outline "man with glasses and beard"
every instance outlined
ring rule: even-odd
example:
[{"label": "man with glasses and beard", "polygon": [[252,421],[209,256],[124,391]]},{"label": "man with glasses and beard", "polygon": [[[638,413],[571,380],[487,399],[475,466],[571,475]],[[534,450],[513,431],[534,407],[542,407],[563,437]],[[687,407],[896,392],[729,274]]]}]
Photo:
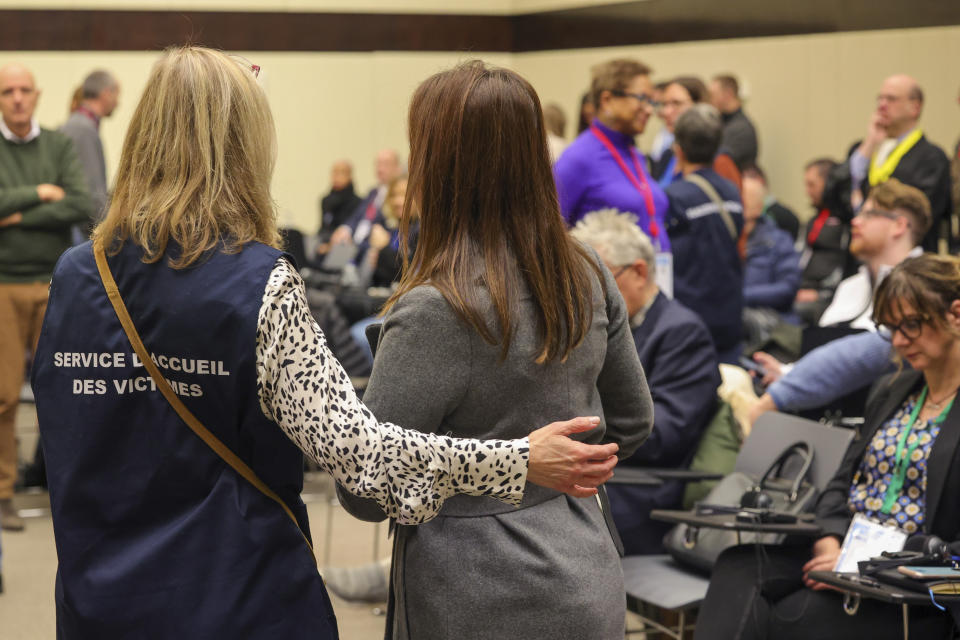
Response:
[{"label": "man with glasses and beard", "polygon": [[904,259],[922,254],[921,242],[930,227],[930,203],[920,190],[892,179],[874,188],[852,223],[850,251],[863,262],[858,272],[840,283],[833,301],[820,318],[820,327],[843,326],[867,331],[834,340],[810,352],[792,365],[784,365],[768,354],[759,351],[753,356],[767,371],[762,381],[770,386],[750,411],[752,420],[768,410],[795,411],[820,407],[869,384],[890,367],[890,343],[878,334],[872,318],[873,311],[872,300],[875,290],[890,271]]}]

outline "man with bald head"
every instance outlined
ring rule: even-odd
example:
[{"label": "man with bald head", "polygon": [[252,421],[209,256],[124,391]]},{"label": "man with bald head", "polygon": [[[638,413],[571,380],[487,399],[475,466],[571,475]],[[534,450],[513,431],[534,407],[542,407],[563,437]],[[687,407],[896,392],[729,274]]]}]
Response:
[{"label": "man with bald head", "polygon": [[353,182],[353,166],[348,160],[342,159],[337,161],[332,165],[330,181],[331,185],[330,192],[320,200],[320,233],[327,241],[333,230],[346,223],[356,210],[361,200],[356,194]]},{"label": "man with bald head", "polygon": [[23,379],[25,353],[33,351],[41,328],[51,276],[56,262],[71,243],[70,225],[87,220],[93,209],[86,185],[86,179],[71,141],[63,134],[40,127],[34,115],[40,92],[30,71],[21,65],[0,66],[0,522],[6,530],[21,530],[23,525],[12,504],[13,488],[17,471],[14,432],[14,420]]},{"label": "man with bald head", "polygon": [[937,251],[939,238],[945,239],[952,252],[958,248],[958,239],[953,231],[950,218],[952,214],[949,162],[944,152],[926,139],[919,125],[924,100],[923,91],[915,80],[909,76],[900,74],[885,79],[877,96],[875,109],[871,116],[866,137],[854,147],[849,159],[849,166],[853,187],[853,203],[856,209],[868,196],[870,189],[892,177],[923,191],[931,205],[932,224],[922,244],[925,251]]}]

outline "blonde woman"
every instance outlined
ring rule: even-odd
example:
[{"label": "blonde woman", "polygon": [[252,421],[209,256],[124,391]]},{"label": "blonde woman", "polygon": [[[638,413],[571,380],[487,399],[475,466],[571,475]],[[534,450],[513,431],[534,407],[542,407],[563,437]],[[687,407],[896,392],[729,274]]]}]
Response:
[{"label": "blonde woman", "polygon": [[398,522],[415,523],[432,519],[446,498],[457,493],[489,496],[514,505],[521,501],[525,480],[584,496],[609,477],[617,446],[588,446],[563,436],[597,423],[587,419],[553,424],[520,440],[457,440],[412,432],[376,420],[358,399],[307,310],[302,282],[280,250],[269,186],[274,160],[274,131],[267,102],[250,65],[208,48],[186,47],[167,51],[153,69],[125,139],[113,201],[93,240],[64,254],[55,272],[33,380],[49,476],[59,566],[56,591],[58,638],[337,638],[335,619],[310,550],[306,511],[300,499],[302,450],[351,491],[374,499]]}]

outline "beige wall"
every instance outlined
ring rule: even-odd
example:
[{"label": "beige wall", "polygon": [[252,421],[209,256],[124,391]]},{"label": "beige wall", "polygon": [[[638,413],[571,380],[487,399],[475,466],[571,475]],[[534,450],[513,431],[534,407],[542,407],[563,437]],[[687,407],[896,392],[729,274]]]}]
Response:
[{"label": "beige wall", "polygon": [[[374,182],[373,159],[378,148],[394,147],[406,157],[406,116],[409,99],[417,84],[429,75],[470,57],[481,57],[495,64],[510,66],[510,54],[403,53],[337,54],[267,53],[259,52],[241,54],[262,67],[260,78],[267,93],[275,119],[279,151],[273,186],[281,223],[313,232],[318,225],[317,198],[329,189],[329,169],[334,160],[345,157],[354,161],[357,190],[364,193]],[[101,130],[107,160],[108,178],[112,181],[121,152],[123,135],[157,53],[91,52],[23,52],[15,54],[0,54],[0,64],[15,59],[32,68],[42,91],[37,116],[43,126],[55,128],[65,120],[71,92],[88,72],[101,66],[114,72],[122,84],[121,102],[113,117],[102,121]]]},{"label": "beige wall", "polygon": [[[960,115],[956,102],[958,79],[950,60],[960,59],[960,27],[689,43],[621,48],[515,54],[405,53],[249,53],[245,56],[262,66],[261,78],[275,114],[280,152],[273,184],[281,221],[311,231],[317,227],[317,197],[328,189],[329,166],[341,156],[355,161],[357,190],[366,191],[373,182],[372,158],[381,147],[406,148],[405,116],[410,95],[422,78],[470,56],[515,68],[534,84],[544,102],[556,101],[564,106],[572,120],[591,65],[617,55],[635,55],[654,67],[657,79],[694,71],[703,75],[732,70],[739,74],[749,92],[747,109],[760,129],[762,162],[778,195],[801,214],[807,213],[800,177],[803,163],[818,155],[840,156],[852,140],[862,135],[881,79],[890,72],[915,74],[924,87],[928,98],[923,123],[931,140],[950,148],[960,132]],[[88,71],[100,66],[114,70],[122,84],[121,104],[114,117],[102,123],[109,177],[114,175],[125,129],[156,53],[94,52],[0,52],[0,63],[16,59],[33,68],[43,92],[37,116],[45,126],[57,126],[65,120],[70,93]],[[647,145],[659,123],[655,119],[640,145]]]},{"label": "beige wall", "polygon": [[[714,73],[735,72],[748,93],[745,109],[758,127],[760,140],[760,163],[767,170],[774,192],[800,215],[810,215],[802,186],[802,168],[807,160],[824,155],[841,158],[852,142],[863,135],[883,77],[897,72],[911,74],[919,80],[927,98],[921,125],[930,139],[950,151],[960,133],[960,111],[956,102],[960,79],[952,62],[960,58],[960,26],[786,37],[747,39],[518,54],[513,65],[533,83],[544,103],[554,101],[563,106],[574,130],[580,95],[588,85],[590,66],[616,56],[635,56],[653,67],[655,79],[666,79],[681,74],[700,74],[706,81]],[[639,145],[647,148],[660,123],[654,118]]]}]

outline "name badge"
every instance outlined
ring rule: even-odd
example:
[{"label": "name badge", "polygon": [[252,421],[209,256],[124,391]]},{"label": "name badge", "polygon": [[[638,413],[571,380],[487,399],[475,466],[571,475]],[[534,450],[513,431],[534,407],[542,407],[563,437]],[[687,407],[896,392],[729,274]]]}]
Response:
[{"label": "name badge", "polygon": [[673,299],[673,260],[672,253],[668,252],[658,252],[655,257],[656,274],[655,279],[660,291],[669,298]]},{"label": "name badge", "polygon": [[902,550],[908,535],[895,526],[881,524],[858,512],[854,517],[846,533],[837,562],[833,570],[837,572],[858,573],[858,562],[879,556],[885,551],[894,552]]}]

